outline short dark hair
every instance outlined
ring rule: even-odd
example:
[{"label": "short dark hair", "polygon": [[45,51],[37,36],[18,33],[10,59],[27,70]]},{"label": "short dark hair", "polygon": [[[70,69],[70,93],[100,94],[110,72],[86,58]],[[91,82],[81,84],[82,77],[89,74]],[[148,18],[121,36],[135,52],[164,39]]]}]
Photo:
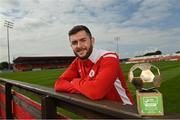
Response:
[{"label": "short dark hair", "polygon": [[83,25],[77,25],[73,27],[68,33],[69,37],[70,36],[77,33],[77,32],[82,31],[84,30],[89,36],[91,39],[92,37],[90,30],[85,26]]}]

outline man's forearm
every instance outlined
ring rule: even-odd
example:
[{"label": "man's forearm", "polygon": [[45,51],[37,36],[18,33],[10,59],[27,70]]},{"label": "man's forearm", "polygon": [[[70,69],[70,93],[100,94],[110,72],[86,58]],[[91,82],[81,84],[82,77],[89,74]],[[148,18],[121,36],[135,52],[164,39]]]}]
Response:
[{"label": "man's forearm", "polygon": [[54,87],[55,91],[67,92],[72,93],[81,93],[76,89],[75,89],[73,85],[68,81],[63,79],[58,79],[56,82]]}]

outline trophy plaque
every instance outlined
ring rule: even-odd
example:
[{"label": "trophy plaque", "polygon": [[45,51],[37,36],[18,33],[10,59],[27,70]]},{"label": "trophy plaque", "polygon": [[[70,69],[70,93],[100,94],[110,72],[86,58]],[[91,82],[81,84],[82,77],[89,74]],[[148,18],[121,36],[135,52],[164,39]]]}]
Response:
[{"label": "trophy plaque", "polygon": [[163,104],[162,94],[159,92],[157,88],[160,87],[161,81],[160,71],[159,71],[158,67],[155,66],[149,63],[142,63],[140,64],[136,64],[131,67],[128,75],[129,81],[135,86],[136,90],[137,105],[138,113],[142,116],[160,116],[164,115]]}]

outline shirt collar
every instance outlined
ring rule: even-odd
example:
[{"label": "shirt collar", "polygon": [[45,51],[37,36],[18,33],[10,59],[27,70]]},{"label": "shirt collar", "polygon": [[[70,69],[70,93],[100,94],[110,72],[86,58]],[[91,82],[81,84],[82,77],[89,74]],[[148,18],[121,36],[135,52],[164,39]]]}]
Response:
[{"label": "shirt collar", "polygon": [[96,63],[102,55],[108,52],[108,51],[96,49],[97,48],[93,48],[93,50],[91,54],[88,59],[92,61],[94,63]]}]

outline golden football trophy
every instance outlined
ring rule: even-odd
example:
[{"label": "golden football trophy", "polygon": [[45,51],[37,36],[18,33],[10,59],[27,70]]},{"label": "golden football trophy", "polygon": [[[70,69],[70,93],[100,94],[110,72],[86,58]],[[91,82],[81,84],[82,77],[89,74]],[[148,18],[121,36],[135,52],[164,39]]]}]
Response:
[{"label": "golden football trophy", "polygon": [[163,104],[162,95],[157,89],[159,86],[160,88],[161,80],[160,72],[158,68],[158,67],[155,66],[149,63],[139,63],[141,64],[136,64],[131,67],[129,72],[128,75],[129,81],[134,85],[137,90],[136,91],[137,105],[138,113],[142,116],[160,116],[164,115],[163,108]]}]

